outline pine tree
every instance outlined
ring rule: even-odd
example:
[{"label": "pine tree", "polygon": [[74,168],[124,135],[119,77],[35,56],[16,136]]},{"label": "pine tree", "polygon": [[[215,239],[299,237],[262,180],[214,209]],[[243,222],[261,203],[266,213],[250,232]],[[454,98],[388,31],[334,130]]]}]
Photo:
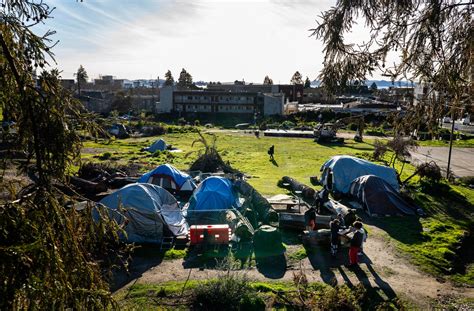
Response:
[{"label": "pine tree", "polygon": [[294,85],[301,85],[303,84],[302,75],[298,72],[300,71],[296,71],[292,77],[290,83]]},{"label": "pine tree", "polygon": [[167,86],[173,86],[174,84],[174,79],[170,70],[168,70],[165,74],[165,80],[164,85]]},{"label": "pine tree", "polygon": [[263,84],[266,85],[271,85],[273,84],[273,80],[270,78],[269,77],[267,74],[264,79],[264,80]]}]

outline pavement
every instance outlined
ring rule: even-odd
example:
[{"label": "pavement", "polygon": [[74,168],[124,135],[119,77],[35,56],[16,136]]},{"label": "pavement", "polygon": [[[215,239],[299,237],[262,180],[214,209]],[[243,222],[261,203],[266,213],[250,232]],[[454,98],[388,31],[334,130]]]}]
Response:
[{"label": "pavement", "polygon": [[[451,163],[450,168],[454,175],[459,177],[470,176],[474,176],[474,148],[453,148],[452,150]],[[412,159],[412,163],[416,164],[433,161],[445,171],[447,167],[449,147],[418,147],[416,151],[411,152]]]}]

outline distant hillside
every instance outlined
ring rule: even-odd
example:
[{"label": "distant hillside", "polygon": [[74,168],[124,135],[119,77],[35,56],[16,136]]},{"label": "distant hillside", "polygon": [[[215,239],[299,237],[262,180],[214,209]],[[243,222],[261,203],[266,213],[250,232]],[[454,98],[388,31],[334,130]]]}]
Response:
[{"label": "distant hillside", "polygon": [[[408,81],[396,81],[392,83],[392,81],[382,80],[367,80],[365,84],[369,86],[373,83],[375,82],[378,88],[388,88],[393,86],[398,87],[407,87],[412,86],[412,83]],[[311,82],[311,86],[313,87],[317,87],[321,84],[319,80],[315,80]],[[417,84],[413,83],[413,87]]]}]

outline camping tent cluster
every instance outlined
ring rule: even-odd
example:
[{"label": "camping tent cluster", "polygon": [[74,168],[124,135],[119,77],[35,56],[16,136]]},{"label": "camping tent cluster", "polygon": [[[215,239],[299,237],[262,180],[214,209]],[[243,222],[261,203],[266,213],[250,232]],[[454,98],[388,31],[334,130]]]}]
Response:
[{"label": "camping tent cluster", "polygon": [[[130,242],[149,243],[161,243],[164,237],[187,235],[189,230],[189,225],[207,225],[228,224],[238,239],[251,239],[254,233],[254,226],[278,222],[278,216],[269,204],[263,197],[259,197],[254,189],[243,181],[235,185],[233,181],[224,177],[212,176],[208,177],[196,187],[192,177],[168,164],[164,164],[144,174],[138,179],[138,183],[128,185],[102,199],[100,203],[109,208],[110,213],[120,224],[124,224],[126,229],[126,240]],[[193,193],[190,199],[181,211],[176,198],[183,198],[182,192]],[[243,208],[239,194],[243,195],[248,201]],[[252,209],[252,223],[244,214]],[[280,234],[278,230],[271,234]],[[266,205],[261,200],[265,200]]]},{"label": "camping tent cluster", "polygon": [[407,202],[399,195],[399,187],[397,175],[395,170],[389,167],[375,164],[366,160],[350,156],[342,155],[332,158],[324,163],[320,170],[322,172],[321,179],[323,186],[332,192],[351,196],[359,201],[370,215],[389,215],[404,214],[411,215],[422,212]]}]

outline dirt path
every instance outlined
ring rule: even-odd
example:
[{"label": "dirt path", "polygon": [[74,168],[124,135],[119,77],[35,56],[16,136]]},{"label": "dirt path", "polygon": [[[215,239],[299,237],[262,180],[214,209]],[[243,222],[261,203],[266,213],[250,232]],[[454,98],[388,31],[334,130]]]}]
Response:
[{"label": "dirt path", "polygon": [[[375,227],[369,227],[371,235],[364,247],[365,254],[361,258],[362,263],[359,269],[351,270],[344,265],[347,261],[347,250],[343,249],[334,261],[325,249],[317,248],[309,256],[301,261],[301,267],[310,282],[324,282],[331,285],[340,284],[356,285],[360,283],[367,288],[371,288],[384,299],[398,297],[404,297],[413,301],[423,309],[428,308],[433,300],[445,297],[455,297],[474,298],[474,289],[453,287],[449,282],[443,282],[421,272],[401,256],[397,255],[396,250],[382,238],[383,231]],[[180,259],[153,263],[148,260],[136,261],[132,266],[133,279],[124,286],[125,288],[135,283],[159,283],[169,281],[184,281],[189,277],[193,280],[200,280],[216,278],[223,272],[213,269],[185,268],[186,262]],[[241,270],[237,273],[245,273],[251,280],[279,281],[277,280],[292,281],[294,272],[300,270],[300,262],[280,258],[264,264],[257,263],[257,267]],[[291,244],[286,251],[290,253],[299,247]]]}]

